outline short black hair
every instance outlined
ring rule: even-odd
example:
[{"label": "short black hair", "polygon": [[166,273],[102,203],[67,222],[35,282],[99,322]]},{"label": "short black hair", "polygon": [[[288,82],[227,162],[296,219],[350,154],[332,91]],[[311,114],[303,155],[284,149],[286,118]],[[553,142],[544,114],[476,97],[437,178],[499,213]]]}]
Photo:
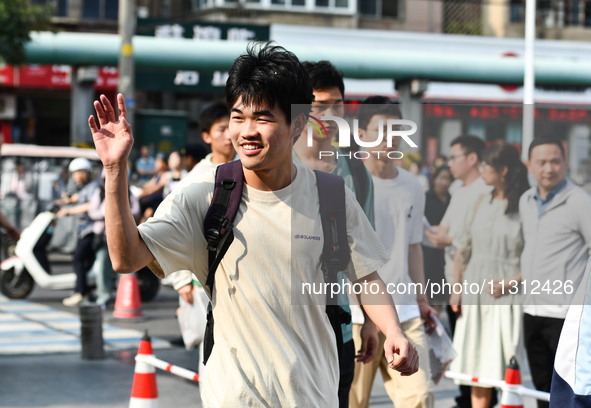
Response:
[{"label": "short black hair", "polygon": [[208,149],[205,144],[201,142],[196,143],[191,143],[186,145],[180,152],[182,156],[189,156],[193,158],[197,163],[208,155]]},{"label": "short black hair", "polygon": [[548,144],[553,144],[559,147],[562,157],[566,159],[566,155],[562,139],[558,137],[550,135],[541,135],[535,137],[530,144],[528,150],[528,158],[531,159],[533,147],[534,148],[541,145]]},{"label": "short black hair", "polygon": [[312,87],[307,73],[303,66],[296,56],[282,47],[275,45],[271,42],[259,44],[254,43],[247,46],[247,52],[236,59],[229,72],[229,77],[226,84],[226,100],[229,107],[233,106],[240,97],[245,105],[264,106],[273,108],[276,104],[285,115],[287,122],[291,123],[292,104],[299,105],[299,109],[293,114],[303,113],[307,115],[310,111],[310,106],[313,99]]},{"label": "short black hair", "polygon": [[[377,115],[394,116],[403,119],[398,104],[393,103],[390,99],[384,96],[377,95],[366,98],[359,107],[358,114],[359,124],[359,128],[366,129],[373,116]],[[373,106],[378,105],[380,106]]]},{"label": "short black hair", "polygon": [[209,105],[200,113],[198,121],[200,126],[201,132],[209,133],[214,123],[220,119],[229,117],[229,110],[226,104],[222,102],[214,102]]},{"label": "short black hair", "polygon": [[315,90],[327,89],[333,87],[337,87],[344,99],[344,86],[343,73],[337,69],[333,64],[325,60],[314,62],[306,61],[302,63],[308,73],[312,87]]},{"label": "short black hair", "polygon": [[486,146],[484,141],[476,136],[472,135],[462,135],[457,137],[451,142],[450,146],[453,146],[459,143],[467,156],[471,153],[476,153],[479,163],[482,158],[482,154]]}]

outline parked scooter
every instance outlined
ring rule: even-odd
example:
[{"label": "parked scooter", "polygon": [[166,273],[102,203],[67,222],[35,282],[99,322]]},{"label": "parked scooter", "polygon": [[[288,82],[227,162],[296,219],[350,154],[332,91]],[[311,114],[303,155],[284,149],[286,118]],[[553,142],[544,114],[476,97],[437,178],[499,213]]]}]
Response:
[{"label": "parked scooter", "polygon": [[[13,299],[19,299],[26,298],[31,292],[36,284],[44,289],[57,290],[73,289],[75,287],[76,277],[75,273],[52,274],[42,265],[47,263],[39,259],[39,250],[38,243],[46,240],[46,232],[56,218],[55,211],[46,211],[38,214],[29,225],[21,232],[21,236],[15,247],[15,255],[3,261],[0,265],[0,291],[6,296]],[[137,273],[140,290],[141,301],[151,301],[156,295],[160,286],[160,281],[148,268],[144,268]],[[88,273],[88,285],[93,286],[95,281],[95,277],[91,267]]]}]

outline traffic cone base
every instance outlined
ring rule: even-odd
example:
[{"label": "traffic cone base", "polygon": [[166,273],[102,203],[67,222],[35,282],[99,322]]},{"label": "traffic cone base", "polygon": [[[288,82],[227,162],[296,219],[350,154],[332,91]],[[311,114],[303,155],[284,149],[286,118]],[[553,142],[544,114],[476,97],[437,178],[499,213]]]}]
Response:
[{"label": "traffic cone base", "polygon": [[141,399],[157,399],[158,397],[156,378],[155,371],[153,368],[151,373],[141,373],[136,369],[132,386],[132,398]]},{"label": "traffic cone base", "polygon": [[158,408],[158,405],[157,400],[151,400],[135,398],[132,397],[130,400],[129,408]]},{"label": "traffic cone base", "polygon": [[141,301],[138,281],[136,275],[121,275],[119,281],[113,315],[116,318],[137,318],[142,317],[141,308]]},{"label": "traffic cone base", "polygon": [[[136,360],[129,408],[158,408],[158,396],[155,367],[140,360]],[[153,355],[151,341],[146,332],[140,343],[138,351],[138,355]]]},{"label": "traffic cone base", "polygon": [[501,400],[500,408],[524,408],[522,396],[511,389],[521,387],[521,379],[519,366],[515,357],[512,357],[505,373],[505,383],[508,387],[503,390]]}]

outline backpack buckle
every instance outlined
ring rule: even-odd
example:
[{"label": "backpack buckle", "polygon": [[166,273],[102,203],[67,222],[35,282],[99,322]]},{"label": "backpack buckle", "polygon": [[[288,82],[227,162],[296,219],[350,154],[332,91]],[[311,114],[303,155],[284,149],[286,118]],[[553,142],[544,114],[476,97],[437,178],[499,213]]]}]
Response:
[{"label": "backpack buckle", "polygon": [[212,228],[206,232],[206,240],[208,244],[207,249],[210,251],[216,251],[219,242],[220,236],[220,232],[218,229]]},{"label": "backpack buckle", "polygon": [[217,228],[211,228],[206,231],[205,237],[208,244],[207,249],[210,251],[216,251],[220,241],[222,237],[222,230],[227,230],[232,227],[230,221],[227,217],[219,216],[214,216],[215,221],[217,222],[218,226]]},{"label": "backpack buckle", "polygon": [[222,188],[223,188],[226,190],[232,190],[236,185],[237,184],[235,180],[231,179],[224,179],[221,184],[222,184]]}]

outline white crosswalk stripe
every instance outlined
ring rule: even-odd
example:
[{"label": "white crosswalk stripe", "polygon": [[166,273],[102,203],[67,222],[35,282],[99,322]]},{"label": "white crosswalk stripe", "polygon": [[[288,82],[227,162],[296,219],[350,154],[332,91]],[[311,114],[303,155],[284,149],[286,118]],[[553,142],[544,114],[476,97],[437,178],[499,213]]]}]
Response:
[{"label": "white crosswalk stripe", "polygon": [[[25,300],[8,299],[0,294],[0,355],[21,354],[38,354],[50,352],[80,352],[81,348],[80,337],[80,320],[77,314],[60,310],[44,305]],[[106,351],[133,349],[137,348],[143,333],[136,330],[124,329],[103,323],[103,338]],[[170,342],[157,338],[152,338],[152,348],[170,348]]]}]

